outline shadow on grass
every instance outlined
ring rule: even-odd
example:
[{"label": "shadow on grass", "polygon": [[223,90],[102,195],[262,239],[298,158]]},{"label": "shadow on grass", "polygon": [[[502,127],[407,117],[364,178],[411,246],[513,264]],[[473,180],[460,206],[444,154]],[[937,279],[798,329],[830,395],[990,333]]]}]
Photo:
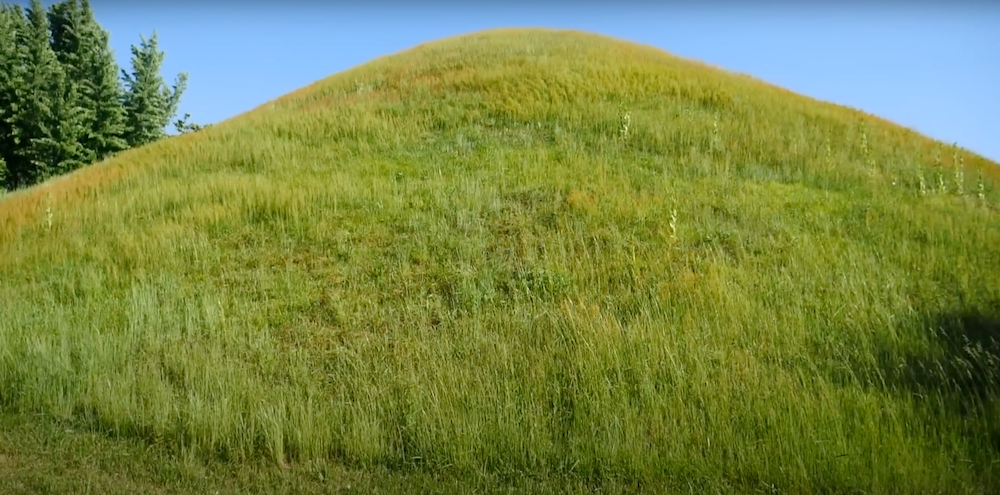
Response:
[{"label": "shadow on grass", "polygon": [[929,344],[909,351],[885,343],[877,348],[877,372],[869,375],[869,384],[886,390],[911,394],[924,419],[931,428],[947,423],[957,428],[965,439],[980,446],[974,449],[1000,459],[1000,304],[995,304],[987,311],[972,311],[939,314],[921,327],[931,332]]},{"label": "shadow on grass", "polygon": [[902,386],[917,394],[938,394],[956,399],[955,404],[963,414],[969,413],[979,405],[997,400],[1000,390],[1000,315],[972,312],[944,314],[937,316],[927,330],[932,333],[931,346],[922,352],[899,355],[899,350],[895,350],[896,359],[889,359],[890,352],[880,352],[880,370],[888,385]]}]

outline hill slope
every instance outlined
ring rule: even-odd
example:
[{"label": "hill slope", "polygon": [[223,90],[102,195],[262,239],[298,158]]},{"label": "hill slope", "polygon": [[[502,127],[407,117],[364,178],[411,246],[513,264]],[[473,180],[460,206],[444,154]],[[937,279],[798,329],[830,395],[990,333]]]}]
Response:
[{"label": "hill slope", "polygon": [[452,473],[528,474],[617,483],[744,491],[767,486],[790,492],[990,490],[999,484],[1000,424],[997,329],[1000,318],[1000,167],[969,152],[951,149],[889,122],[635,44],[584,33],[524,29],[487,31],[431,43],[339,73],[207,130],[161,141],[0,200],[0,409],[67,421],[163,445],[171,451],[241,461],[260,456],[290,464],[320,457],[358,466],[379,465]]}]

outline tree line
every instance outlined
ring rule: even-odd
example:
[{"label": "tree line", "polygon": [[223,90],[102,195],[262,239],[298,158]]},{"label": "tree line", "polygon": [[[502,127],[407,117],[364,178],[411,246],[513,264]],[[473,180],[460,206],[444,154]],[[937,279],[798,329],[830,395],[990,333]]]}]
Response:
[{"label": "tree line", "polygon": [[[64,0],[45,8],[39,0],[32,0],[28,7],[0,2],[0,188],[11,190],[32,185],[106,158],[121,151],[155,141],[166,135],[166,127],[175,114],[187,82],[187,73],[181,72],[169,88],[160,74],[164,53],[158,49],[156,32],[131,47],[131,73],[118,67],[109,43],[109,33],[97,23],[88,0]],[[188,123],[186,115],[174,124],[180,132],[198,131],[199,125]]]}]

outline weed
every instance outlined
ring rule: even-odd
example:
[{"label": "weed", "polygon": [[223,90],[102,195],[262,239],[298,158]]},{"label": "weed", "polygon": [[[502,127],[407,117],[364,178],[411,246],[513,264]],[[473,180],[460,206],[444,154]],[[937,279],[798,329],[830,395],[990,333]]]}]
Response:
[{"label": "weed", "polygon": [[935,167],[937,178],[937,192],[940,194],[944,194],[947,192],[945,182],[943,176],[943,167],[940,144],[935,151]]},{"label": "weed", "polygon": [[964,195],[964,158],[959,155],[959,150],[956,143],[954,146],[953,159],[953,166],[955,167],[954,176],[955,188],[956,194],[960,196]]},{"label": "weed", "polygon": [[677,240],[677,210],[672,208],[670,218],[669,225],[671,233],[670,236],[672,240]]},{"label": "weed", "polygon": [[631,125],[632,119],[630,110],[624,109],[621,119],[620,128],[620,132],[622,139],[627,141],[629,137],[629,130]]},{"label": "weed", "polygon": [[870,145],[868,135],[867,125],[864,123],[861,124],[861,147],[864,163],[868,166],[870,175],[873,176],[877,173],[876,164],[873,151]]},{"label": "weed", "polygon": [[711,135],[712,151],[714,153],[718,153],[721,149],[721,139],[718,127],[719,121],[719,116],[717,112],[713,114]]},{"label": "weed", "polygon": [[46,195],[46,211],[45,209],[46,230],[51,230],[53,221],[52,202],[52,197],[51,193]]},{"label": "weed", "polygon": [[824,147],[825,153],[824,157],[825,159],[824,164],[829,168],[834,165],[833,154],[833,149],[831,140],[829,136],[824,137]]},{"label": "weed", "polygon": [[977,187],[977,194],[978,198],[983,206],[986,206],[985,186],[982,170],[980,170],[978,174]]}]

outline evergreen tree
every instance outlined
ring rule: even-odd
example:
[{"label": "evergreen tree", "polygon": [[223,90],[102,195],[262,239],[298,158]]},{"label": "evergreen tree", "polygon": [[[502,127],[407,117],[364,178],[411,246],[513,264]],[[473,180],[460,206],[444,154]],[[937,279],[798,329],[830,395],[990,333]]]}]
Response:
[{"label": "evergreen tree", "polygon": [[52,101],[52,116],[54,124],[50,129],[50,135],[38,140],[39,146],[51,150],[50,167],[46,176],[65,174],[91,162],[86,149],[83,144],[83,140],[87,132],[86,124],[87,118],[86,110],[79,105],[80,98],[74,85],[64,76],[63,81],[56,86]]},{"label": "evergreen tree", "polygon": [[80,140],[85,153],[81,160],[86,163],[97,161],[126,148],[127,144],[123,138],[125,126],[125,113],[122,104],[123,91],[118,75],[119,68],[109,45],[109,34],[96,22],[88,0],[65,0],[52,6],[48,15],[52,33],[52,46],[79,98],[78,104],[83,110],[83,125],[86,131]]},{"label": "evergreen tree", "polygon": [[23,95],[23,88],[26,69],[23,65],[22,47],[17,40],[25,32],[27,24],[20,6],[0,2],[0,67],[4,68],[0,73],[0,162],[4,163],[4,175],[0,180],[0,184],[7,189],[13,189],[18,177],[11,170],[17,171],[17,158],[15,151],[19,145],[14,134],[12,123],[14,112],[20,107],[20,100]]},{"label": "evergreen tree", "polygon": [[65,67],[69,67],[68,74],[73,78],[81,75],[81,48],[84,25],[80,3],[76,0],[65,0],[50,6],[47,16],[52,37],[51,44],[58,59]]},{"label": "evergreen tree", "polygon": [[18,98],[18,105],[9,121],[17,148],[15,150],[16,159],[14,164],[8,163],[8,168],[14,175],[15,186],[27,186],[43,180],[52,175],[73,169],[80,165],[80,157],[84,155],[79,141],[85,130],[82,125],[84,115],[76,103],[76,89],[70,84],[51,46],[51,33],[45,9],[39,0],[32,0],[27,13],[27,27],[19,41],[23,47],[21,64],[26,69],[22,97]]},{"label": "evergreen tree", "polygon": [[[0,185],[10,189],[32,185],[52,175],[68,172],[84,164],[103,159],[116,152],[153,141],[166,135],[165,128],[175,114],[187,81],[186,73],[179,74],[172,89],[167,87],[160,74],[164,53],[158,50],[156,33],[132,49],[132,74],[120,70],[110,49],[108,33],[95,21],[89,0],[62,0],[46,11],[39,0],[34,0],[26,7],[0,2],[0,157]],[[186,116],[174,123],[182,133],[194,131],[201,127],[188,122]],[[123,89],[121,75],[128,86]]]},{"label": "evergreen tree", "polygon": [[90,20],[94,31],[94,49],[92,62],[90,66],[90,79],[95,85],[93,96],[95,103],[95,118],[92,128],[91,147],[96,151],[98,160],[102,160],[112,154],[128,149],[128,144],[124,137],[126,126],[126,114],[123,104],[124,93],[119,73],[120,69],[110,46],[110,35],[95,20],[88,0],[82,0],[85,17]]},{"label": "evergreen tree", "polygon": [[7,176],[7,171],[6,164],[2,156],[0,156],[0,195],[6,190]]},{"label": "evergreen tree", "polygon": [[132,46],[132,73],[123,72],[126,89],[124,100],[124,106],[126,113],[126,125],[125,138],[130,147],[141,146],[166,136],[165,128],[176,113],[180,97],[186,86],[187,74],[183,72],[178,75],[172,91],[166,85],[160,73],[164,53],[158,50],[156,31],[149,39],[142,37],[140,47]]},{"label": "evergreen tree", "polygon": [[190,113],[185,113],[183,117],[175,121],[174,125],[178,133],[183,134],[192,132],[196,132],[204,128],[205,126],[195,123],[189,121],[190,117]]},{"label": "evergreen tree", "polygon": [[[86,127],[93,119],[93,113],[87,97],[93,85],[87,78],[85,72],[85,50],[90,47],[85,47],[86,28],[79,2],[75,0],[65,0],[50,6],[47,16],[51,34],[51,46],[63,69],[67,85],[72,87],[76,101],[72,102],[79,106]],[[97,154],[83,146],[81,156],[77,157],[80,162],[91,163]]]}]

